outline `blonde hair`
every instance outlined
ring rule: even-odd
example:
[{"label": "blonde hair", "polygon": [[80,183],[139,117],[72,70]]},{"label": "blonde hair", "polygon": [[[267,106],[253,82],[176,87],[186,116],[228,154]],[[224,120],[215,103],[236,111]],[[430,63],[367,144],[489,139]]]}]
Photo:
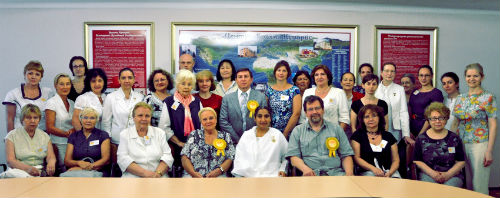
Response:
[{"label": "blonde hair", "polygon": [[445,119],[449,119],[450,115],[450,110],[447,106],[440,102],[432,102],[429,106],[428,104],[427,109],[426,107],[424,116],[425,114],[426,119],[429,119],[431,115],[431,113],[435,111],[441,114],[441,116],[443,116],[447,118]]},{"label": "blonde hair", "polygon": [[484,73],[482,65],[481,65],[478,63],[473,63],[468,65],[467,65],[464,72],[464,76],[466,75],[467,71],[473,69],[479,72],[477,73],[480,73],[481,77],[484,77]]},{"label": "blonde hair", "polygon": [[96,116],[96,120],[98,119],[99,115],[99,113],[94,109],[90,107],[86,107],[80,112],[79,117],[80,121],[81,121],[83,116],[90,114],[94,114]]},{"label": "blonde hair", "polygon": [[132,113],[132,117],[135,117],[135,113],[136,109],[140,108],[138,107],[143,107],[148,109],[152,112],[153,110],[151,106],[145,102],[141,101],[142,102],[138,102],[134,107]]},{"label": "blonde hair", "polygon": [[196,85],[196,78],[194,74],[191,71],[183,69],[176,74],[176,80],[175,78],[176,83],[176,87],[182,82],[187,80],[191,82],[193,86]]},{"label": "blonde hair", "polygon": [[29,62],[24,68],[24,75],[26,75],[26,74],[29,70],[33,70],[37,71],[41,73],[41,77],[43,77],[44,71],[42,64],[38,61],[37,60],[33,60]]},{"label": "blonde hair", "polygon": [[[203,78],[208,78],[211,82],[210,91],[216,90],[215,83],[212,72],[211,72],[208,70],[204,70],[199,72],[196,75],[196,81],[198,81],[202,79]],[[199,87],[197,82],[196,84],[196,88],[195,90],[199,91]]]},{"label": "blonde hair", "polygon": [[60,73],[56,75],[54,79],[54,86],[57,85],[58,82],[60,78],[66,77],[64,78],[69,78],[71,82],[71,79],[69,75],[64,73]]},{"label": "blonde hair", "polygon": [[212,112],[215,116],[215,119],[217,119],[217,114],[216,112],[213,108],[209,107],[205,107],[203,108],[198,112],[198,116],[200,119],[201,121],[201,114],[206,111]]},{"label": "blonde hair", "polygon": [[29,113],[33,113],[37,115],[40,119],[41,117],[41,112],[38,106],[37,106],[33,104],[26,104],[21,110],[21,123]]}]

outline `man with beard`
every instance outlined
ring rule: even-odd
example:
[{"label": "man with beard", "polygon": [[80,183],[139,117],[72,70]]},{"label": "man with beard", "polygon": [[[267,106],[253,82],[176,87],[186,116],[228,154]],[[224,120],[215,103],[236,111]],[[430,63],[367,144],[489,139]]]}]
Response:
[{"label": "man with beard", "polygon": [[353,162],[352,157],[354,153],[342,128],[336,123],[329,122],[323,119],[324,109],[323,101],[319,96],[311,95],[304,98],[303,108],[309,121],[298,126],[292,131],[289,142],[288,149],[286,156],[291,162],[293,166],[302,171],[303,176],[340,176],[344,175],[353,176]]}]

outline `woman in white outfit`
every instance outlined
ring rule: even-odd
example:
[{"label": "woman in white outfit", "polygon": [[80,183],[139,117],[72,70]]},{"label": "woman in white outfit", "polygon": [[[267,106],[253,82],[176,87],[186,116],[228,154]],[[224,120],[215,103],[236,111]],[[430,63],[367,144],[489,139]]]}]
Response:
[{"label": "woman in white outfit", "polygon": [[[80,113],[84,108],[89,107],[97,111],[98,115],[102,115],[103,111],[103,105],[106,95],[104,93],[107,87],[107,77],[103,70],[99,68],[89,69],[84,80],[84,94],[78,96],[75,102],[74,112],[72,118],[72,123],[76,130],[82,130],[82,126],[80,120]],[[101,121],[101,116],[98,117],[95,127],[102,130]]]}]

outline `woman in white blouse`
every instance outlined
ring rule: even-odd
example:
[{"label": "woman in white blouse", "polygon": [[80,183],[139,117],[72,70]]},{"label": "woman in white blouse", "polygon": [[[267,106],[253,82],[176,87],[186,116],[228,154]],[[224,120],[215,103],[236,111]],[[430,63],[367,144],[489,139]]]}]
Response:
[{"label": "woman in white blouse", "polygon": [[236,152],[234,162],[234,168],[232,172],[233,175],[247,177],[282,177],[286,176],[286,169],[287,161],[284,157],[287,151],[288,143],[285,137],[279,130],[270,127],[271,121],[271,110],[267,107],[258,107],[255,112],[255,122],[258,125],[247,131],[245,131],[236,147]]},{"label": "woman in white blouse", "polygon": [[[123,68],[119,73],[119,78],[120,88],[113,92],[107,95],[104,101],[102,120],[101,126],[103,130],[109,133],[111,138],[111,142],[117,146],[120,142],[120,132],[124,129],[135,125],[132,118],[132,110],[135,104],[143,100],[143,95],[137,92],[133,91],[133,86],[135,82],[135,77],[133,71],[129,68]],[[113,152],[113,145],[112,150]]]},{"label": "woman in white blouse", "polygon": [[75,130],[72,125],[72,121],[73,109],[74,105],[73,101],[68,99],[68,95],[72,86],[71,82],[71,78],[66,74],[60,74],[57,75],[54,79],[54,84],[57,94],[53,97],[48,100],[45,111],[46,117],[46,124],[47,132],[50,136],[52,143],[56,146],[57,150],[57,166],[60,171],[64,173],[65,169],[64,160],[66,151],[67,143],[67,139]]},{"label": "woman in white blouse", "polygon": [[231,60],[225,59],[219,63],[217,71],[216,76],[218,82],[216,85],[216,89],[212,92],[215,94],[219,95],[223,97],[227,94],[231,93],[237,90],[237,86],[235,82],[236,72],[236,70],[234,65]]},{"label": "woman in white blouse", "polygon": [[[303,95],[303,101],[307,96],[314,95],[318,96],[323,99],[324,105],[324,119],[332,123],[339,124],[344,130],[350,121],[349,113],[347,103],[347,98],[345,93],[342,89],[336,88],[332,86],[332,82],[333,78],[330,70],[327,66],[323,65],[318,65],[312,70],[311,75],[313,79],[313,83],[317,86],[306,90]],[[302,109],[301,123],[306,123],[306,118],[304,110]]]},{"label": "woman in white blouse", "polygon": [[[82,130],[81,122],[79,117],[80,113],[84,108],[89,107],[97,111],[98,115],[102,115],[103,111],[103,104],[106,96],[104,93],[107,87],[107,77],[105,73],[101,68],[96,68],[88,70],[86,77],[85,75],[83,94],[78,97],[75,102],[74,110],[72,118],[72,123],[74,127],[77,131]],[[99,117],[95,126],[96,128],[101,129],[101,118]]]},{"label": "woman in white blouse", "polygon": [[159,128],[150,126],[152,113],[152,109],[151,106],[144,102],[139,102],[134,106],[132,116],[136,125],[125,129],[120,134],[120,144],[118,148],[118,163],[123,173],[122,177],[135,177],[152,178],[167,177],[167,170],[172,166],[173,160],[170,148],[166,140],[174,134],[168,134]]},{"label": "woman in white blouse", "polygon": [[[447,97],[445,99],[444,103],[448,108],[448,109],[452,110],[454,109],[457,97],[460,93],[459,88],[459,78],[457,74],[453,72],[446,72],[448,73],[444,73],[441,77],[441,80],[443,88],[443,90],[447,93]],[[452,123],[455,121],[456,117],[451,115],[445,127],[448,131],[452,129]]]}]

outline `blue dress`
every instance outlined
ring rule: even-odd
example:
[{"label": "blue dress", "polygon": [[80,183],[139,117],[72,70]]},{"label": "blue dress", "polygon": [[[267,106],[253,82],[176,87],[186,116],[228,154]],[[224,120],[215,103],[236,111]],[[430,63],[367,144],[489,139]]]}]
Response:
[{"label": "blue dress", "polygon": [[300,90],[298,87],[294,86],[288,89],[281,91],[275,90],[269,86],[266,91],[266,95],[268,99],[272,117],[271,120],[271,126],[283,132],[286,127],[289,120],[293,113],[293,99],[296,95],[300,95]]}]

